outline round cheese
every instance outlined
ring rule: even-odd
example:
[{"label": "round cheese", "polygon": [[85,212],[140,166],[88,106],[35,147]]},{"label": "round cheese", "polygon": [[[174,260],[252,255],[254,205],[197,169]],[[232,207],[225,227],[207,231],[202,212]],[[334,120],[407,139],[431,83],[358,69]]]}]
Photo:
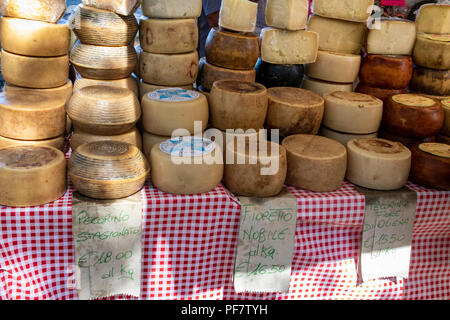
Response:
[{"label": "round cheese", "polygon": [[256,25],[258,8],[258,4],[251,1],[245,0],[222,0],[219,17],[219,26],[226,29],[239,32],[245,32],[252,33],[255,31]]},{"label": "round cheese", "polygon": [[302,87],[304,89],[309,90],[323,97],[325,94],[337,91],[348,92],[353,92],[353,83],[337,83],[319,80],[311,78],[306,78],[303,80]]},{"label": "round cheese", "polygon": [[[141,78],[138,84],[139,86],[139,91],[140,99],[142,100],[144,96],[145,95],[150,92],[160,89],[167,89],[172,87],[170,86],[163,86],[151,84],[144,82]],[[188,90],[193,90],[193,84],[189,84],[189,85],[181,86],[177,86],[175,87],[183,89]]]},{"label": "round cheese", "polygon": [[89,86],[76,91],[70,100],[68,105],[67,112],[72,121],[75,128],[88,133],[99,135],[118,135],[126,132],[135,126],[141,115],[141,111],[139,101],[133,92],[127,89],[108,86]]},{"label": "round cheese", "polygon": [[185,0],[181,1],[177,0],[142,0],[142,9],[144,16],[151,18],[168,18],[173,19],[196,18],[201,16],[202,10],[202,0]]},{"label": "round cheese", "polygon": [[265,21],[267,26],[273,27],[281,29],[292,30],[301,30],[306,28],[307,21],[309,12],[309,4],[308,0],[284,0],[280,1],[276,0],[268,0],[266,4],[265,11]]},{"label": "round cheese", "polygon": [[411,89],[415,91],[420,92],[427,94],[441,96],[445,96],[450,95],[450,70],[437,70],[418,67],[414,69],[411,85]]},{"label": "round cheese", "polygon": [[443,34],[450,34],[450,4],[445,4],[429,3],[421,6],[418,14],[416,20],[417,31],[420,33]]},{"label": "round cheese", "polygon": [[437,136],[436,134],[435,141],[437,142],[445,144],[450,145],[450,138],[449,136],[441,135],[443,134],[438,134]]},{"label": "round cheese", "polygon": [[352,134],[344,133],[332,130],[322,126],[319,131],[319,135],[336,141],[346,146],[349,141],[355,139],[360,139],[375,138],[379,137],[377,132],[369,134]]},{"label": "round cheese", "polygon": [[425,143],[414,146],[412,150],[411,181],[428,188],[441,190],[450,191],[450,145],[438,143]]},{"label": "round cheese", "polygon": [[87,78],[101,80],[117,80],[129,77],[135,68],[137,63],[137,57],[135,49],[132,45],[127,46],[113,47],[86,45],[78,42],[71,51],[70,61],[81,76]]},{"label": "round cheese", "polygon": [[5,84],[4,91],[9,92],[16,90],[21,91],[26,90],[24,91],[32,92],[48,94],[52,96],[61,95],[66,98],[67,102],[69,100],[72,95],[73,87],[71,80],[67,80],[66,84],[62,86],[54,88],[44,89],[35,89],[16,86],[13,85],[8,83]]},{"label": "round cheese", "polygon": [[347,145],[348,158],[346,178],[351,182],[355,184],[369,189],[382,190],[395,190],[401,188],[407,183],[411,165],[411,151],[400,143],[382,139],[356,139],[348,142]]},{"label": "round cheese", "polygon": [[310,91],[302,89],[289,87],[275,87],[267,90],[268,100],[268,109],[266,121],[266,125],[267,129],[279,129],[280,136],[288,136],[294,134],[317,134],[319,130],[322,121],[324,110],[324,99],[320,96]]},{"label": "round cheese", "polygon": [[364,94],[373,96],[381,100],[385,103],[387,102],[387,101],[392,95],[399,94],[407,93],[407,88],[399,89],[388,89],[372,87],[368,85],[360,83],[359,83],[355,91]]},{"label": "round cheese", "polygon": [[221,150],[211,140],[194,137],[177,137],[153,146],[150,153],[150,160],[152,168],[152,181],[153,185],[162,191],[173,194],[197,194],[206,193],[217,187],[221,182],[223,175],[223,158]]},{"label": "round cheese", "polygon": [[267,112],[268,106],[268,100],[267,89],[262,85],[257,83],[232,80],[221,80],[215,82],[210,93],[210,109],[211,117],[210,122],[212,126],[221,130],[234,129],[259,129],[263,127]]},{"label": "round cheese", "polygon": [[372,11],[372,7],[374,4],[374,0],[348,0],[344,1],[338,0],[314,0],[313,12],[320,16],[350,21],[361,22],[366,22],[369,18]]},{"label": "round cheese", "polygon": [[263,84],[266,88],[277,87],[300,87],[302,80],[304,76],[304,68],[302,64],[292,65],[287,65],[273,64],[263,61],[259,59],[255,67],[256,71],[256,82]]},{"label": "round cheese", "polygon": [[445,136],[450,136],[450,98],[449,98],[441,101],[441,105],[443,109],[444,113],[444,122],[443,126],[441,130],[442,134],[447,135]]},{"label": "round cheese", "polygon": [[82,0],[82,3],[87,6],[94,7],[100,9],[111,11],[123,16],[128,16],[134,14],[139,7],[141,1],[137,0]]},{"label": "round cheese", "polygon": [[169,140],[172,138],[169,136],[162,136],[156,135],[149,133],[144,130],[142,133],[143,139],[143,150],[144,154],[150,162],[150,156],[153,146],[158,145],[167,140]]},{"label": "round cheese", "polygon": [[197,122],[200,133],[204,131],[208,123],[209,114],[207,98],[199,92],[176,88],[169,88],[167,89],[160,89],[152,92],[144,96],[142,100],[142,107],[143,113],[142,122],[143,126],[146,131],[157,135],[166,136],[171,136],[174,131],[178,129],[185,129],[192,135],[197,134],[195,121]]},{"label": "round cheese", "polygon": [[63,135],[60,136],[55,138],[54,138],[43,140],[28,141],[24,140],[20,140],[12,139],[0,136],[0,149],[3,148],[14,146],[33,146],[52,147],[62,151],[64,151],[64,145],[65,139]]},{"label": "round cheese", "polygon": [[127,143],[115,141],[98,141],[81,145],[77,149],[73,151],[69,160],[68,170],[70,179],[75,189],[83,195],[96,199],[115,199],[127,197],[139,191],[143,186],[150,171],[150,166],[141,151],[135,146]]},{"label": "round cheese", "polygon": [[131,77],[117,80],[100,80],[84,78],[78,78],[75,82],[73,90],[74,92],[86,87],[91,86],[99,86],[97,85],[129,89],[138,97],[139,90],[135,78]]},{"label": "round cheese", "polygon": [[411,56],[398,56],[376,55],[369,54],[365,57],[362,62],[359,76],[360,82],[369,86],[373,87],[389,89],[403,89],[407,88],[411,80],[413,71],[413,62]]},{"label": "round cheese", "polygon": [[379,99],[365,94],[350,92],[333,92],[324,95],[325,103],[325,107],[323,123],[328,128],[345,133],[362,134],[370,134],[378,131],[382,119],[383,111],[383,102]]},{"label": "round cheese", "polygon": [[0,15],[5,16],[27,19],[32,20],[44,21],[52,23],[56,23],[64,14],[66,9],[66,4],[65,0],[52,0],[51,2],[47,0],[3,0],[0,6]]},{"label": "round cheese", "polygon": [[413,55],[414,61],[416,65],[428,68],[442,70],[446,70],[450,69],[450,35],[444,35],[424,34],[418,33],[417,37]]},{"label": "round cheese", "polygon": [[390,132],[401,136],[413,138],[421,138],[432,137],[440,131],[443,125],[444,119],[444,113],[443,109],[438,101],[427,97],[415,94],[400,94],[392,96],[384,106],[383,123],[383,128]]},{"label": "round cheese", "polygon": [[381,130],[378,134],[380,138],[401,143],[409,149],[411,149],[414,145],[426,142],[434,142],[435,138],[433,137],[421,138],[413,138],[400,136],[389,132],[385,130]]},{"label": "round cheese", "polygon": [[75,130],[71,138],[70,143],[72,150],[76,149],[81,145],[92,142],[101,141],[115,141],[128,143],[136,146],[140,149],[142,149],[142,138],[140,133],[137,127],[133,127],[133,128],[126,132],[118,135],[112,135],[108,136],[92,134],[84,132],[80,130]]},{"label": "round cheese", "polygon": [[317,59],[315,63],[307,64],[306,67],[305,72],[307,76],[316,79],[338,83],[352,83],[357,79],[360,68],[361,60],[361,56],[359,55],[336,53],[324,51],[318,51]]}]

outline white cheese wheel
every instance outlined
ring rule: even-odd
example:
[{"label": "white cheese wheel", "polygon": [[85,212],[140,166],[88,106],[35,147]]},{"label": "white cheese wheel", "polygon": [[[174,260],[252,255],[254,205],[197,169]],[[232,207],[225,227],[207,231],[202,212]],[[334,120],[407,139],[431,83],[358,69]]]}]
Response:
[{"label": "white cheese wheel", "polygon": [[410,150],[400,143],[382,139],[357,139],[347,142],[348,160],[346,178],[351,182],[355,184],[369,189],[382,190],[395,190],[401,188],[407,183],[411,165],[411,154]]},{"label": "white cheese wheel", "polygon": [[374,0],[348,0],[344,1],[340,0],[314,0],[313,12],[320,16],[337,19],[358,22],[366,22],[369,18],[372,12],[372,7],[374,4]]},{"label": "white cheese wheel", "polygon": [[[139,94],[141,102],[143,98],[147,93],[160,89],[164,89],[173,88],[170,86],[163,86],[151,84],[144,82],[141,78],[138,84],[139,86]],[[182,86],[175,86],[178,88],[189,90],[193,90],[194,88],[193,84],[188,84],[190,85]]]},{"label": "white cheese wheel", "polygon": [[383,111],[383,103],[380,99],[364,94],[352,92],[333,92],[324,95],[325,105],[323,124],[327,127],[334,130],[346,133],[359,134],[370,134],[378,131],[382,119]]},{"label": "white cheese wheel", "polygon": [[94,86],[98,85],[115,87],[128,89],[132,91],[137,97],[139,92],[137,84],[135,78],[131,77],[117,80],[100,80],[84,78],[78,78],[75,82],[73,90],[74,92],[86,87],[90,86]]},{"label": "white cheese wheel", "polygon": [[53,23],[57,22],[64,14],[66,9],[66,4],[65,0],[54,0],[50,1],[46,0],[3,0],[0,4],[0,15],[18,18],[43,21]]},{"label": "white cheese wheel", "polygon": [[106,136],[104,135],[99,135],[87,133],[77,129],[73,132],[70,143],[72,150],[76,149],[81,145],[92,142],[99,141],[114,141],[125,142],[136,146],[140,149],[142,149],[142,137],[137,127],[133,127],[133,128],[126,132],[118,135],[110,135]]},{"label": "white cheese wheel", "polygon": [[158,145],[167,140],[171,139],[171,137],[169,136],[162,136],[153,134],[148,132],[144,130],[142,133],[143,141],[143,152],[146,157],[147,157],[148,161],[150,161],[150,156],[153,146]]},{"label": "white cheese wheel", "polygon": [[423,67],[428,68],[442,70],[446,70],[450,69],[450,35],[442,35],[424,34],[419,33],[417,36],[416,44],[415,44],[413,56],[415,64]]},{"label": "white cheese wheel", "polygon": [[378,136],[378,132],[373,133],[369,134],[354,134],[344,133],[329,129],[323,126],[322,126],[319,131],[319,135],[336,141],[346,146],[349,141],[354,139],[358,139],[377,138]]},{"label": "white cheese wheel", "polygon": [[406,55],[410,56],[412,54],[416,38],[416,24],[412,21],[400,19],[381,19],[379,22],[379,28],[369,29],[367,37],[367,52],[370,54],[395,55]]},{"label": "white cheese wheel", "polygon": [[196,18],[201,16],[202,10],[202,0],[182,0],[184,1],[176,0],[142,0],[142,9],[144,16],[151,18],[168,18],[172,19],[183,18]]},{"label": "white cheese wheel", "polygon": [[51,96],[61,95],[66,98],[67,102],[69,100],[72,95],[73,87],[71,79],[67,80],[67,81],[65,85],[59,87],[46,89],[37,89],[21,87],[12,85],[13,84],[6,83],[4,89],[5,92],[10,92],[16,90],[20,90],[18,91],[24,90],[30,92],[32,92],[48,94],[53,95]]},{"label": "white cheese wheel", "polygon": [[139,8],[140,2],[139,0],[82,0],[82,3],[87,6],[94,7],[96,8],[114,12],[121,15],[126,16],[132,15],[135,11]]},{"label": "white cheese wheel", "polygon": [[450,34],[450,4],[443,4],[429,3],[421,6],[415,22],[417,27],[417,31],[421,33],[442,34]]},{"label": "white cheese wheel", "polygon": [[309,0],[268,0],[266,4],[265,13],[265,20],[267,26],[281,29],[292,30],[301,30],[306,28],[309,10]]},{"label": "white cheese wheel", "polygon": [[320,80],[311,78],[306,78],[303,80],[302,87],[304,89],[309,90],[323,97],[324,94],[333,92],[338,91],[352,92],[354,87],[353,83],[337,83],[325,81]]},{"label": "white cheese wheel", "polygon": [[352,83],[357,79],[361,63],[361,56],[352,54],[336,53],[319,50],[317,55],[317,59],[315,63],[307,64],[305,70],[306,76],[316,79],[338,83]]},{"label": "white cheese wheel", "polygon": [[64,151],[64,145],[65,139],[63,135],[62,134],[61,136],[54,138],[43,140],[39,140],[31,141],[11,139],[9,138],[0,136],[0,149],[3,148],[14,146],[37,146],[52,147],[62,151]]},{"label": "white cheese wheel", "polygon": [[251,33],[255,31],[257,18],[258,7],[258,3],[253,2],[248,0],[222,0],[219,17],[219,26],[226,29],[239,32],[246,32]]}]

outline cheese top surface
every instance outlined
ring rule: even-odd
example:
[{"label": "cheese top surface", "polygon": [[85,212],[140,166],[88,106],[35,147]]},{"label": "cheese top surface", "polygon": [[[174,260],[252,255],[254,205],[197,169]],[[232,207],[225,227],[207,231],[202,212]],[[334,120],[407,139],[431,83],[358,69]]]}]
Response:
[{"label": "cheese top surface", "polygon": [[161,143],[159,147],[161,151],[172,156],[181,157],[194,157],[206,155],[212,153],[215,149],[215,144],[211,140],[207,139],[190,136],[180,137],[172,138]]},{"label": "cheese top surface", "polygon": [[153,91],[148,94],[149,99],[158,101],[167,102],[178,102],[194,100],[199,98],[200,94],[196,91],[183,89],[179,88],[169,88],[165,89],[160,89]]},{"label": "cheese top surface", "polygon": [[275,99],[289,104],[303,106],[309,106],[314,105],[321,104],[325,101],[320,96],[308,90],[290,87],[274,87],[268,89],[268,94],[271,99]]},{"label": "cheese top surface", "polygon": [[66,100],[64,95],[53,95],[50,93],[36,92],[32,91],[28,91],[25,89],[18,89],[14,90],[0,93],[0,105],[5,108],[10,107],[33,110],[34,109],[42,110],[49,109],[53,109],[55,105],[64,104]]},{"label": "cheese top surface", "polygon": [[284,139],[282,144],[287,150],[287,151],[300,156],[305,156],[309,158],[324,159],[328,159],[345,156],[346,150],[344,146],[338,142],[324,137],[311,135],[294,135],[288,137]]},{"label": "cheese top surface", "polygon": [[435,105],[437,103],[432,99],[428,98],[424,96],[408,94],[399,94],[401,95],[396,95],[392,97],[392,100],[396,102],[407,106],[422,107],[430,107]]},{"label": "cheese top surface", "polygon": [[418,148],[422,151],[436,156],[445,158],[450,159],[450,145],[439,143],[423,143],[418,146]]},{"label": "cheese top surface", "polygon": [[266,89],[265,87],[257,83],[232,80],[220,80],[216,82],[215,81],[214,87],[219,88],[225,91],[243,94],[259,94],[267,90]]},{"label": "cheese top surface", "polygon": [[367,139],[359,139],[351,140],[349,143],[361,150],[365,151],[365,152],[378,157],[385,158],[396,157],[396,156],[405,154],[409,155],[410,153],[406,147],[400,143],[378,138],[369,138]]},{"label": "cheese top surface", "polygon": [[15,147],[0,149],[0,168],[6,168],[20,170],[28,170],[35,169],[49,165],[56,161],[60,160],[61,156],[56,149],[48,147],[40,147],[36,146],[32,147],[22,146]]}]

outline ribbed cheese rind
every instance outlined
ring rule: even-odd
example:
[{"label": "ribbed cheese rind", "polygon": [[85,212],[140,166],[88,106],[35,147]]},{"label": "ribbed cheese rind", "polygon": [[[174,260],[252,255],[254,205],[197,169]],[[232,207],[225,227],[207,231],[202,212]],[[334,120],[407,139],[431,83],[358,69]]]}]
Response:
[{"label": "ribbed cheese rind", "polygon": [[340,0],[315,0],[314,3],[313,12],[318,15],[331,18],[351,21],[360,22],[366,22],[369,18],[372,12],[372,7],[374,4],[374,0],[348,0],[344,1]]},{"label": "ribbed cheese rind", "polygon": [[46,0],[2,0],[2,2],[0,5],[0,15],[5,16],[34,20],[43,21],[54,23],[58,21],[64,14],[66,9],[66,5],[65,0],[54,0],[50,1]]},{"label": "ribbed cheese rind", "polygon": [[140,0],[81,0],[84,5],[115,12],[116,13],[125,16],[131,15],[136,11],[140,4]]},{"label": "ribbed cheese rind", "polygon": [[5,92],[10,92],[16,90],[20,91],[24,90],[30,92],[49,94],[55,97],[60,95],[61,96],[65,97],[67,101],[69,100],[72,95],[73,87],[72,83],[70,79],[68,79],[65,85],[59,87],[46,89],[37,89],[21,87],[12,85],[13,84],[6,83],[4,89]]},{"label": "ribbed cheese rind", "polygon": [[226,29],[239,32],[247,32],[251,33],[255,31],[257,18],[258,4],[248,0],[222,0],[220,11],[219,20],[219,26]]},{"label": "ribbed cheese rind", "polygon": [[352,83],[357,79],[361,62],[361,56],[359,55],[336,53],[318,50],[318,53],[316,62],[306,65],[305,73],[309,77],[326,81],[341,83]]},{"label": "ribbed cheese rind", "polygon": [[62,151],[64,151],[64,143],[65,139],[63,135],[62,134],[61,136],[54,138],[43,140],[39,140],[31,141],[12,139],[1,136],[0,137],[0,149],[8,147],[17,146],[43,146],[52,147]]},{"label": "ribbed cheese rind", "polygon": [[[141,79],[140,80],[138,84],[139,88],[139,95],[141,100],[147,93],[160,89],[164,89],[171,88],[171,86],[163,86],[150,84],[145,82]],[[188,84],[190,85],[182,86],[175,86],[178,88],[189,90],[193,90],[193,84]]]},{"label": "ribbed cheese rind", "polygon": [[75,82],[73,89],[74,92],[86,87],[91,86],[99,85],[115,87],[121,88],[125,88],[131,90],[138,97],[138,84],[136,83],[136,79],[132,77],[116,80],[100,80],[84,78],[78,78]]},{"label": "ribbed cheese rind", "polygon": [[423,93],[432,95],[445,96],[450,95],[450,70],[437,70],[425,68],[418,67],[414,69],[411,85],[412,90]]},{"label": "ribbed cheese rind", "polygon": [[309,4],[308,0],[268,0],[266,4],[265,13],[265,17],[266,25],[272,27],[289,30],[298,30],[305,29],[307,22],[309,10]]},{"label": "ribbed cheese rind", "polygon": [[322,126],[318,134],[321,136],[334,140],[346,146],[347,143],[351,140],[356,139],[371,138],[375,138],[379,137],[377,132],[369,134],[352,134],[344,133],[332,130]]},{"label": "ribbed cheese rind", "polygon": [[182,0],[184,1],[176,0],[142,0],[142,9],[144,16],[151,18],[194,18],[200,17],[202,10],[202,0]]},{"label": "ribbed cheese rind", "polygon": [[441,70],[446,70],[450,69],[450,35],[434,35],[428,34],[418,33],[414,50],[413,56],[415,64],[422,67]]},{"label": "ribbed cheese rind", "polygon": [[416,19],[417,32],[436,34],[450,34],[450,4],[439,4],[431,3],[422,5]]},{"label": "ribbed cheese rind", "polygon": [[327,93],[338,91],[342,91],[351,92],[353,91],[353,83],[336,83],[325,81],[309,78],[305,78],[302,84],[302,88],[314,92],[319,95],[322,96]]},{"label": "ribbed cheese rind", "polygon": [[383,20],[379,21],[380,29],[374,28],[369,30],[367,38],[367,52],[371,54],[396,55],[412,55],[416,37],[416,27],[414,21],[395,19],[390,19],[388,20]]},{"label": "ribbed cheese rind", "polygon": [[87,143],[98,141],[114,141],[125,142],[136,146],[140,149],[142,149],[142,139],[141,135],[139,131],[136,127],[134,127],[127,132],[117,135],[109,135],[107,136],[103,135],[99,135],[87,133],[80,130],[75,130],[72,135],[70,143],[72,150],[76,149],[81,145]]}]

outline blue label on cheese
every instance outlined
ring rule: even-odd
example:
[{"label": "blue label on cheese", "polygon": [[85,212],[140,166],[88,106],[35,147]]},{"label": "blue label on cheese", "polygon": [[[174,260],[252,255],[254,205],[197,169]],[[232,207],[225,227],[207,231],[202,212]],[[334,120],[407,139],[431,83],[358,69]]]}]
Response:
[{"label": "blue label on cheese", "polygon": [[194,100],[199,97],[199,93],[195,91],[178,88],[168,88],[166,89],[160,89],[153,91],[149,93],[149,98],[153,100],[168,102],[178,102]]},{"label": "blue label on cheese", "polygon": [[189,136],[183,137],[178,137],[170,139],[165,141],[160,144],[160,150],[172,156],[184,157],[201,156],[209,154],[215,149],[215,145],[211,140],[197,137]]}]

